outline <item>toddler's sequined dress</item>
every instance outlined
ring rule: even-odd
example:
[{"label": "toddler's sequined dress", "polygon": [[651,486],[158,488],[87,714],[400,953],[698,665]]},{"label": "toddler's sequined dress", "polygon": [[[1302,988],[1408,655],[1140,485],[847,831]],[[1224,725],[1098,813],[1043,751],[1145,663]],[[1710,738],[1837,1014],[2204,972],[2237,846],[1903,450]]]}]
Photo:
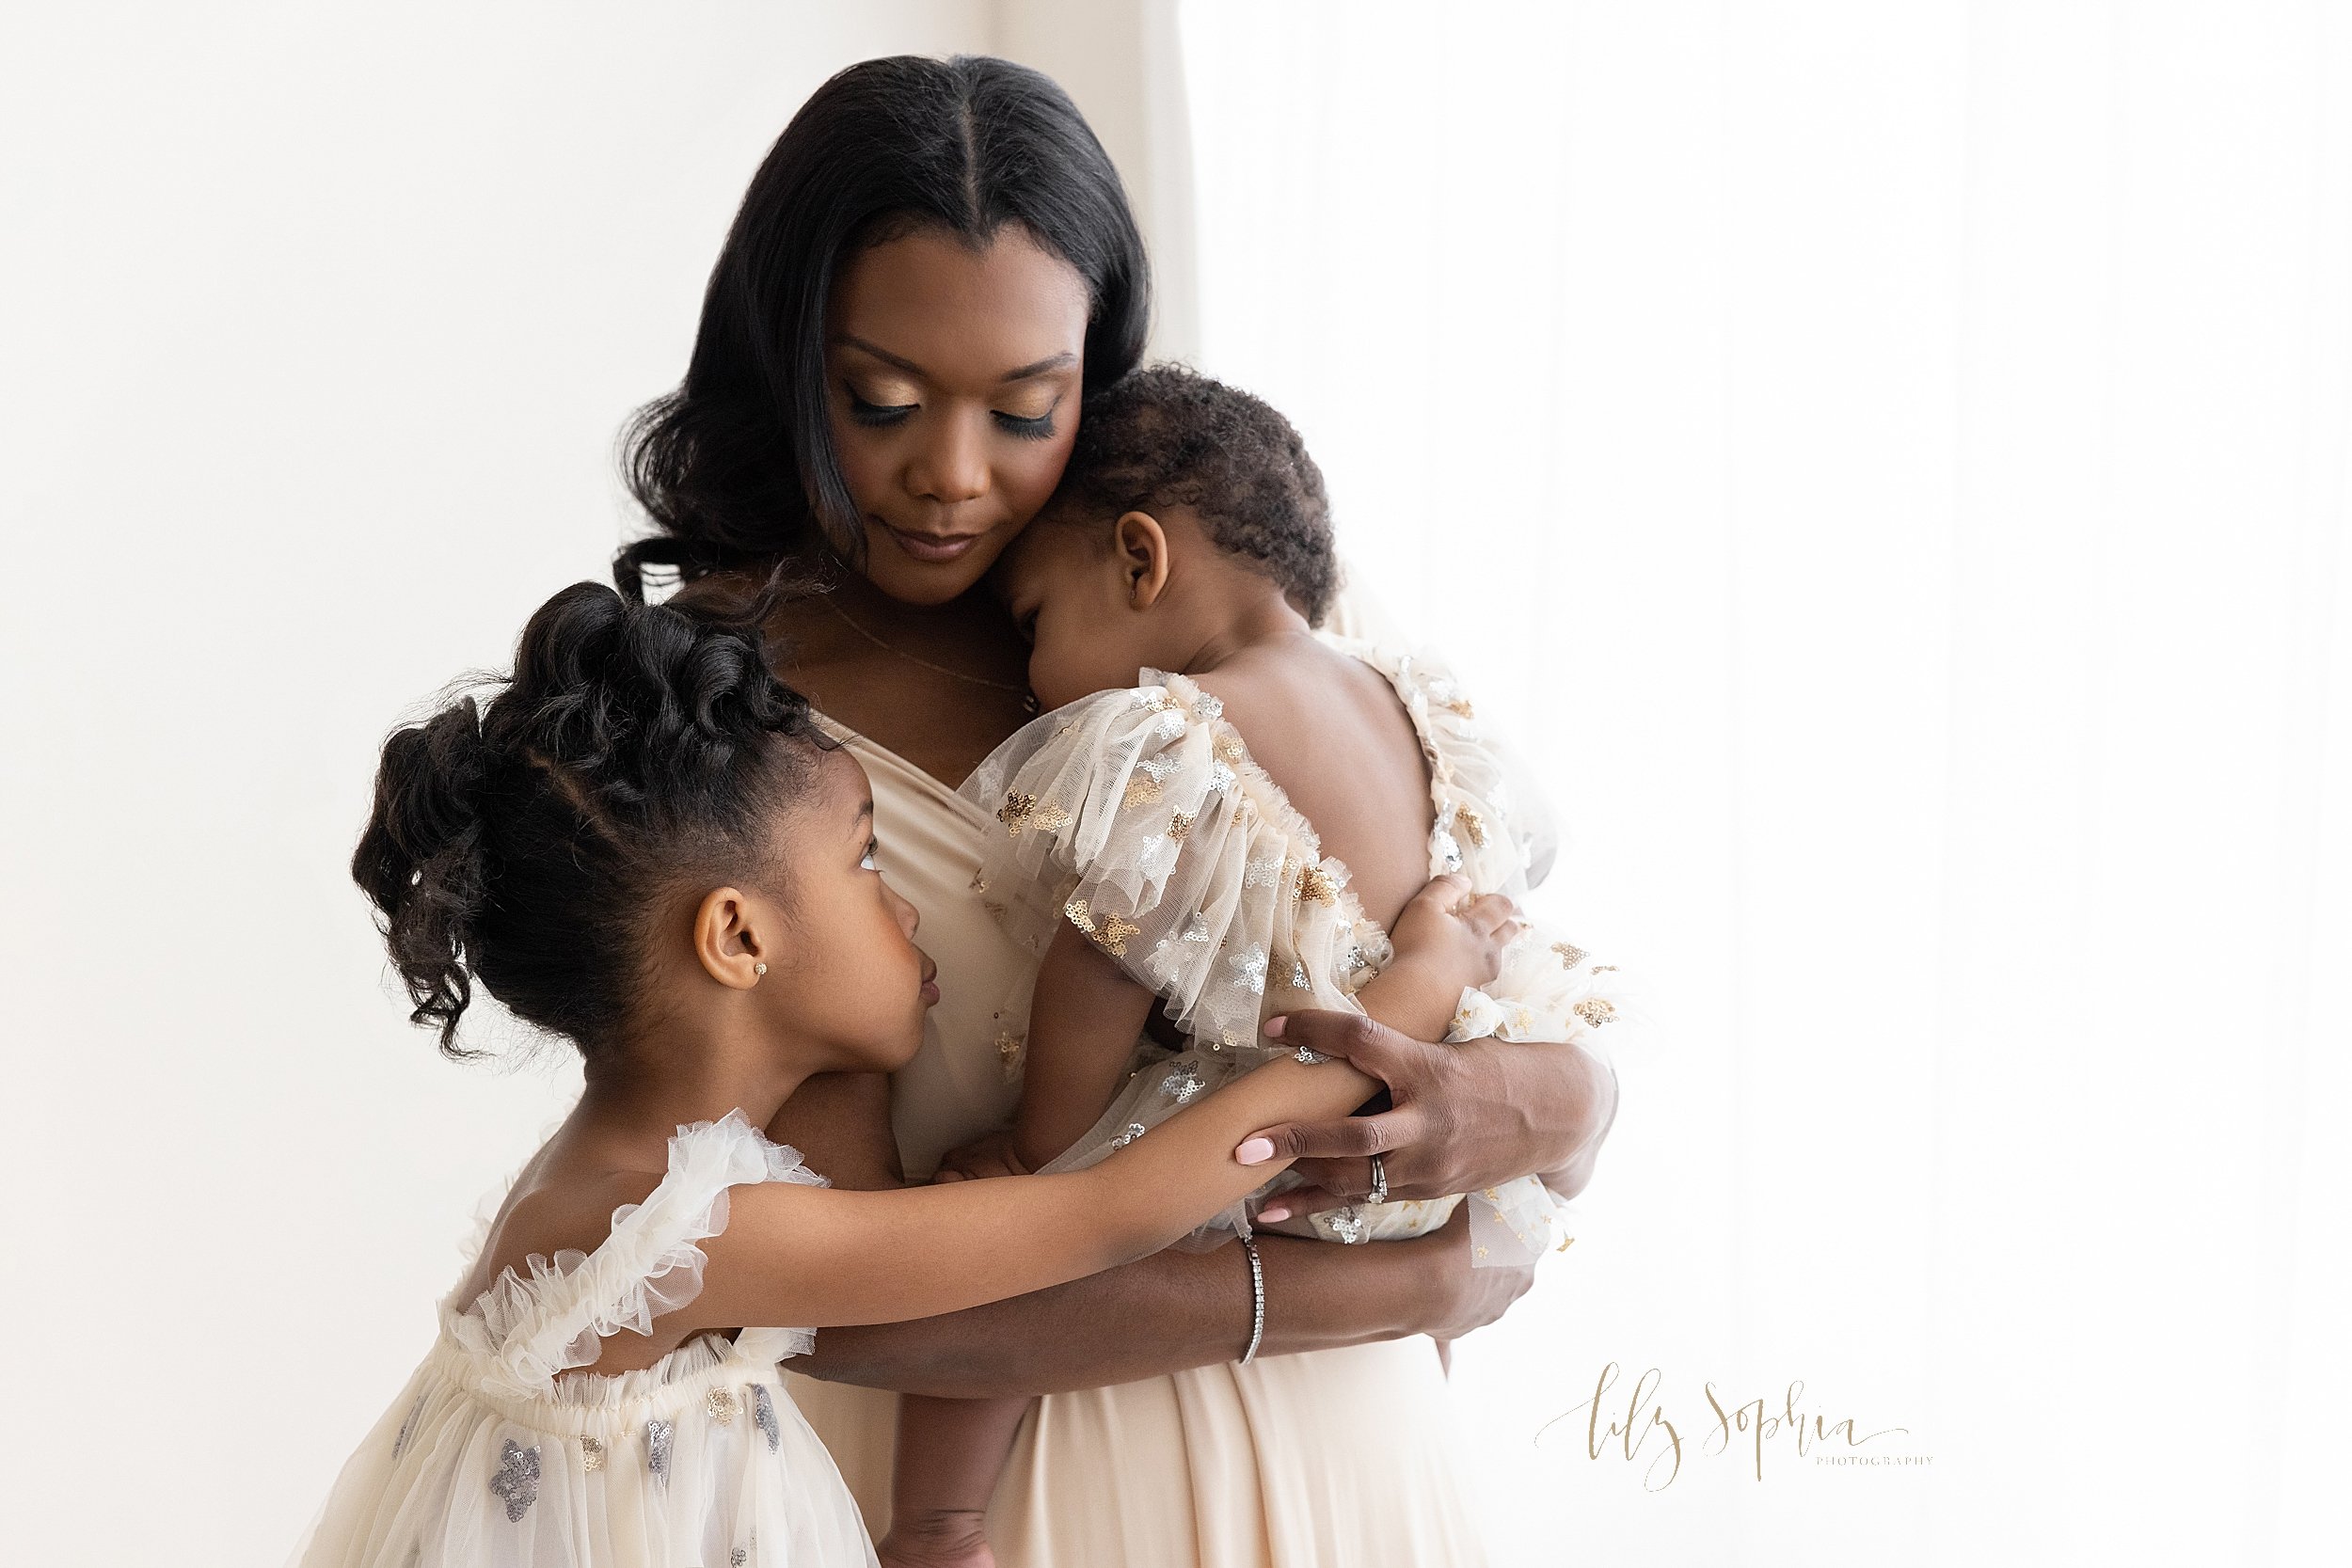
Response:
[{"label": "toddler's sequined dress", "polygon": [[[999,822],[973,886],[1017,941],[1041,953],[1061,922],[1074,924],[1130,974],[1157,992],[1190,1047],[1176,1053],[1140,1047],[1125,1083],[1091,1131],[1044,1170],[1082,1168],[1165,1119],[1192,1099],[1281,1053],[1258,1033],[1263,1018],[1302,1008],[1361,1010],[1353,996],[1392,956],[1387,931],[1362,912],[1342,863],[1322,854],[1315,831],[1251,756],[1216,699],[1183,675],[1145,670],[1137,689],[1101,691],[1037,719],[1001,745],[961,789]],[[1434,660],[1363,642],[1337,642],[1387,677],[1415,725],[1429,773],[1433,819],[1428,837],[1429,874],[1462,873],[1478,891],[1524,896],[1537,813],[1515,814],[1502,757],[1482,735],[1458,683]],[[1601,1055],[1598,1029],[1620,1015],[1613,967],[1531,927],[1510,945],[1496,982],[1463,993],[1448,1039],[1572,1040]],[[1472,1196],[1473,1259],[1490,1265],[1526,1261],[1565,1240],[1569,1216],[1541,1181],[1531,1175]],[[1417,1236],[1444,1224],[1460,1198],[1363,1204],[1276,1226],[1343,1242]],[[1295,1180],[1286,1175],[1202,1229],[1201,1240],[1251,1229],[1248,1209]]]},{"label": "toddler's sequined dress", "polygon": [[596,1360],[600,1338],[626,1328],[641,1333],[700,1292],[705,1258],[697,1243],[725,1228],[728,1187],[771,1181],[822,1184],[791,1148],[771,1143],[739,1114],[682,1128],[671,1141],[666,1176],[643,1203],[615,1210],[609,1238],[593,1251],[528,1259],[529,1279],[510,1269],[473,1303],[444,1302],[436,1347],[347,1464],[295,1560],[306,1568],[539,1568],[869,1565],[877,1561],[853,1500],[828,1453],[785,1392],[776,1363],[810,1348],[809,1331],[769,1327],[699,1335],[644,1370],[555,1375]]}]

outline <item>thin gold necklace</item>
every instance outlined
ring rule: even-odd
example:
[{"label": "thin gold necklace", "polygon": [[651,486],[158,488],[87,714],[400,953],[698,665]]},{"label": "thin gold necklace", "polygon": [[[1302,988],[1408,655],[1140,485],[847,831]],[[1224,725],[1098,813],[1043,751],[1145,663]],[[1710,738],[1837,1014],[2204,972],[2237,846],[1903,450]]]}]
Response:
[{"label": "thin gold necklace", "polygon": [[930,661],[889,643],[850,617],[827,592],[819,595],[837,617],[853,631],[882,651],[918,666],[959,681],[985,688],[1020,694],[1023,698],[1025,710],[1033,714],[1039,711],[1039,703],[1033,691],[1025,685],[1016,685],[977,676]]}]

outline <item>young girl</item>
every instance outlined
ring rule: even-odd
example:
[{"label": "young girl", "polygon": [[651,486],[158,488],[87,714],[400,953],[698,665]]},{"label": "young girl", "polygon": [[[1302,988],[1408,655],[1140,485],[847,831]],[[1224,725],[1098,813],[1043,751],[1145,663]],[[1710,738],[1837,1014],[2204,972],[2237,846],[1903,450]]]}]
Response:
[{"label": "young girl", "polygon": [[[1288,421],[1257,399],[1173,366],[1139,370],[1089,402],[1060,490],[998,567],[998,587],[1031,642],[1030,685],[1052,711],[1014,735],[976,771],[962,792],[1002,824],[974,884],[1012,934],[1041,952],[1011,1150],[1019,1166],[1053,1174],[1085,1169],[1166,1135],[1158,1125],[1208,1091],[1323,1057],[1261,1042],[1261,1019],[1303,1007],[1358,1009],[1417,1038],[1592,1039],[1618,1012],[1606,966],[1573,945],[1523,930],[1507,947],[1497,982],[1470,989],[1391,946],[1392,923],[1431,875],[1453,879],[1460,896],[1524,891],[1528,833],[1460,687],[1436,663],[1369,645],[1334,646],[1314,633],[1338,579],[1321,477]],[[957,1402],[903,1400],[893,1534],[951,1546],[926,1560],[989,1561],[977,1526],[1025,1402]],[[1346,1243],[1422,1234],[1444,1222],[1459,1199],[1386,1203],[1376,1156],[1372,1200],[1309,1215],[1287,1176],[1256,1190],[1257,1221]],[[1556,1200],[1533,1175],[1470,1197],[1474,1259],[1520,1263],[1565,1240]],[[1175,1052],[1134,1047],[1146,1022],[1173,1026]],[[1250,1234],[1251,1212],[1237,1200],[1209,1229]]]},{"label": "young girl", "polygon": [[[394,965],[448,1053],[477,981],[519,1017],[572,1039],[585,1063],[580,1103],[513,1183],[466,1277],[441,1306],[438,1342],[345,1467],[298,1558],[308,1565],[871,1564],[876,1556],[832,1461],[785,1395],[775,1363],[806,1348],[816,1326],[924,1317],[1047,1287],[1162,1247],[1263,1180],[1232,1157],[1249,1130],[1287,1117],[1332,1116],[1361,1101],[1373,1083],[1340,1063],[1257,1075],[1085,1173],[866,1193],[835,1189],[760,1132],[810,1073],[896,1069],[914,1052],[935,988],[912,910],[878,875],[869,791],[857,762],[824,740],[803,702],[770,675],[756,625],[704,621],[581,583],[544,605],[523,632],[513,679],[485,705],[465,697],[388,741],[354,875],[379,909]],[[1502,899],[1459,911],[1425,897],[1412,919],[1432,972],[1488,974],[1513,923]]]}]

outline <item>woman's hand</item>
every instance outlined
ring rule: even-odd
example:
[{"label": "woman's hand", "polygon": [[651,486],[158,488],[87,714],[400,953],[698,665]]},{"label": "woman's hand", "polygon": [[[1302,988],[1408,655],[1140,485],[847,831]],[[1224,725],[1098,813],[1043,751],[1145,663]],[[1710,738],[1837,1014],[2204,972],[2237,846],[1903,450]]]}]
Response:
[{"label": "woman's hand", "polygon": [[1262,1130],[1237,1147],[1235,1158],[1246,1165],[1292,1155],[1308,1187],[1279,1194],[1260,1214],[1268,1221],[1362,1198],[1373,1189],[1370,1155],[1381,1154],[1391,1199],[1425,1199],[1481,1190],[1533,1172],[1568,1196],[1584,1181],[1616,1108],[1615,1080],[1604,1064],[1571,1043],[1505,1042],[1487,1037],[1454,1045],[1415,1040],[1363,1015],[1311,1009],[1269,1022],[1271,1037],[1342,1059],[1387,1085],[1392,1107],[1378,1114],[1314,1123],[1288,1123]]},{"label": "woman's hand", "polygon": [[1426,1248],[1439,1259],[1427,1278],[1437,1291],[1423,1308],[1421,1331],[1437,1339],[1441,1347],[1496,1321],[1533,1285],[1534,1263],[1473,1266],[1469,1228],[1469,1206],[1461,1203],[1443,1227],[1429,1235],[1408,1241],[1379,1242],[1362,1251],[1378,1251],[1400,1247]]}]

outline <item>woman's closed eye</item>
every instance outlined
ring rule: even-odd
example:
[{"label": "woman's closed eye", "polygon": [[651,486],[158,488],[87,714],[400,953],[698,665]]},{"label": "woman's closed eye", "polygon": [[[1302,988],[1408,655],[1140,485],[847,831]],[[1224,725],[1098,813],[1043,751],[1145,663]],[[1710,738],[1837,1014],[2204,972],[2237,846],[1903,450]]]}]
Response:
[{"label": "woman's closed eye", "polygon": [[1050,438],[1055,433],[1054,411],[1049,408],[1045,413],[1031,417],[1016,415],[998,410],[992,411],[993,420],[1008,433],[1023,439],[1039,440]]},{"label": "woman's closed eye", "polygon": [[887,404],[871,403],[852,389],[848,392],[850,417],[857,423],[872,427],[888,427],[901,422],[918,407],[917,404]]}]

